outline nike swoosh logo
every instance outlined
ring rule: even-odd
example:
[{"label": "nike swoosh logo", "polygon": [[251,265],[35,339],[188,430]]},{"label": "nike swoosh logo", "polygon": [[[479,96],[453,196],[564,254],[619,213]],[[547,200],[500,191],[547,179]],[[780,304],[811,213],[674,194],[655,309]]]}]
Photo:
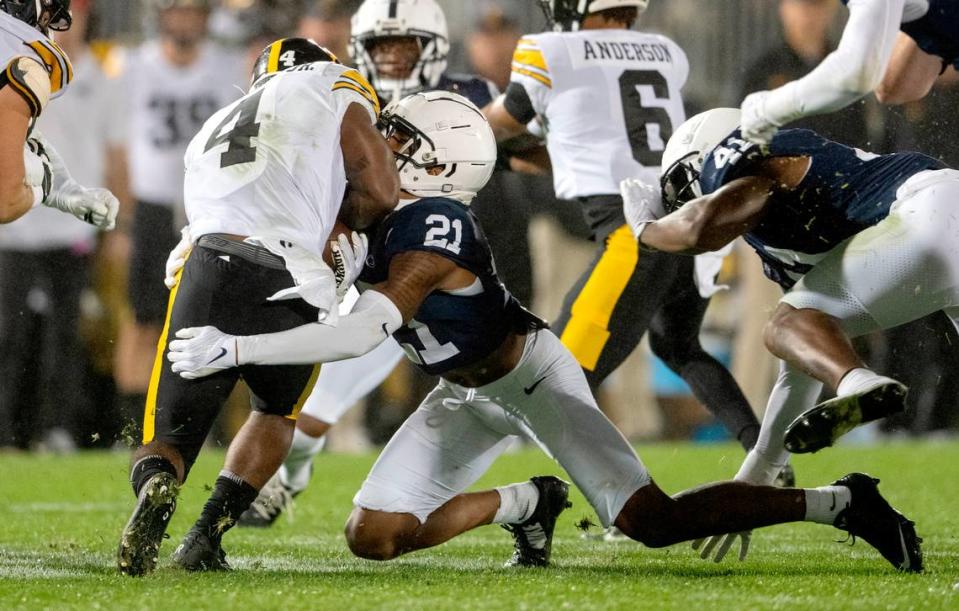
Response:
[{"label": "nike swoosh logo", "polygon": [[833,511],[835,509],[836,505],[836,499],[834,491],[832,494],[832,503],[829,509],[829,511]]},{"label": "nike swoosh logo", "polygon": [[546,377],[546,375],[535,382],[531,386],[524,388],[525,394],[530,395],[534,392],[537,387]]},{"label": "nike swoosh logo", "polygon": [[221,358],[228,353],[226,348],[221,347],[221,352],[207,363],[208,365],[213,363]]},{"label": "nike swoosh logo", "polygon": [[909,570],[911,567],[911,560],[908,553],[907,545],[906,545],[902,531],[902,527],[900,525],[899,530],[900,541],[903,554],[903,563],[901,569],[904,570]]}]

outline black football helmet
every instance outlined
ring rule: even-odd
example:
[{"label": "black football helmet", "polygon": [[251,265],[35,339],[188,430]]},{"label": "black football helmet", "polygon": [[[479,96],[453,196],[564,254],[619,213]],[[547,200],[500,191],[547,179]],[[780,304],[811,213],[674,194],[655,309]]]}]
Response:
[{"label": "black football helmet", "polygon": [[66,31],[72,26],[72,17],[70,11],[70,0],[0,0],[0,10],[7,13],[37,29],[46,35],[49,30],[60,31]]},{"label": "black football helmet", "polygon": [[637,8],[640,12],[644,11],[648,5],[649,0],[538,0],[543,11],[546,16],[549,27],[555,31],[573,31],[578,30],[582,20],[589,14],[614,8],[627,7]]},{"label": "black football helmet", "polygon": [[255,82],[265,75],[274,73],[301,65],[320,61],[340,63],[335,54],[310,39],[302,38],[284,38],[276,41],[265,47],[258,57],[252,73],[251,84]]}]

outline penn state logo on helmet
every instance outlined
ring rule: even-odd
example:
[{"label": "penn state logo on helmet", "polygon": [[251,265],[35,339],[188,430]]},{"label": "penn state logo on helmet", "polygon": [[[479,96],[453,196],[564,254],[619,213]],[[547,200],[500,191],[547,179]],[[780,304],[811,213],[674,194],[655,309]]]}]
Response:
[{"label": "penn state logo on helmet", "polygon": [[463,96],[450,92],[432,91],[415,94],[389,104],[383,111],[378,125],[394,149],[402,189],[418,197],[447,197],[468,204],[485,185],[493,172],[497,156],[496,142],[488,122],[479,109]]},{"label": "penn state logo on helmet", "polygon": [[254,66],[250,83],[254,83],[263,76],[310,63],[323,61],[327,62],[340,63],[337,57],[329,50],[310,39],[302,38],[285,38],[273,42],[262,50]]},{"label": "penn state logo on helmet", "polygon": [[676,129],[666,145],[661,162],[662,171],[660,179],[664,205],[667,212],[672,212],[691,200],[702,195],[699,179],[706,156],[721,142],[739,126],[741,117],[740,108],[717,108],[694,115]]},{"label": "penn state logo on helmet", "polygon": [[643,12],[647,7],[650,0],[538,0],[551,28],[555,31],[578,31],[581,22],[587,15],[615,8],[637,8],[639,12]]},{"label": "penn state logo on helmet", "polygon": [[70,13],[70,0],[0,0],[0,10],[7,13],[47,34],[49,30],[58,31],[66,31],[72,26],[72,17]]}]

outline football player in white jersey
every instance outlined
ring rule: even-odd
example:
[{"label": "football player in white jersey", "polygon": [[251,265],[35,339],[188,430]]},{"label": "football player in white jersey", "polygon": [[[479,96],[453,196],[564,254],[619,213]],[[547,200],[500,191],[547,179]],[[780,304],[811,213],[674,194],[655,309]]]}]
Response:
[{"label": "football player in white jersey", "polygon": [[33,207],[41,204],[59,209],[106,230],[113,229],[119,205],[115,197],[105,189],[86,189],[74,181],[56,150],[32,126],[47,104],[65,91],[73,76],[73,70],[67,55],[48,35],[49,31],[66,30],[72,25],[68,0],[0,0],[0,127],[0,223],[9,223],[25,214]]},{"label": "football player in white jersey", "polygon": [[390,103],[381,120],[400,169],[401,201],[372,237],[368,258],[360,279],[362,294],[353,310],[334,327],[315,323],[281,332],[238,337],[210,327],[177,330],[168,354],[173,370],[188,379],[213,379],[239,365],[325,362],[361,355],[393,335],[418,367],[441,377],[437,385],[391,439],[354,498],[354,507],[345,530],[352,553],[371,560],[388,560],[413,551],[433,547],[480,525],[500,524],[512,533],[515,547],[509,566],[547,566],[556,519],[568,505],[568,484],[551,475],[483,491],[465,492],[512,442],[515,435],[530,436],[563,466],[605,526],[615,523],[626,535],[655,548],[721,531],[724,526],[763,526],[800,520],[835,525],[867,540],[898,570],[922,571],[921,543],[911,522],[889,506],[876,489],[876,481],[861,473],[847,475],[830,486],[811,489],[783,489],[732,482],[712,483],[670,496],[658,486],[626,440],[598,408],[579,364],[543,322],[524,309],[497,277],[491,251],[470,203],[491,175],[497,155],[494,137],[479,109],[460,96],[446,92],[424,92]]},{"label": "football player in white jersey", "polygon": [[630,30],[649,0],[543,0],[542,5],[559,31],[525,36],[516,45],[509,88],[485,111],[500,142],[525,132],[527,124],[536,117],[544,127],[557,197],[579,202],[598,245],[594,261],[568,293],[560,317],[552,326],[579,362],[594,389],[630,355],[648,328],[652,351],[687,382],[695,395],[748,451],[755,443],[760,425],[730,372],[700,346],[699,330],[722,258],[711,255],[698,261],[639,248],[623,216],[619,182],[634,175],[655,181],[666,141],[685,117],[680,92],[689,71],[686,55],[676,43],[663,36]]},{"label": "football player in white jersey", "polygon": [[[336,219],[361,230],[387,214],[397,203],[398,179],[389,149],[375,125],[380,108],[374,90],[359,73],[338,63],[328,51],[305,39],[284,39],[267,46],[257,63],[254,84],[247,95],[213,115],[191,142],[186,153],[185,202],[194,246],[170,293],[169,306],[152,373],[144,422],[143,446],[135,452],[130,478],[138,500],[118,548],[118,567],[124,574],[141,575],[155,568],[159,545],[175,506],[178,487],[185,480],[219,410],[241,375],[250,389],[253,412],[231,444],[224,468],[200,517],[175,552],[174,561],[187,570],[229,569],[220,542],[222,535],[247,508],[286,456],[299,410],[316,382],[319,366],[252,367],[192,382],[173,374],[165,357],[170,329],[212,323],[239,332],[279,331],[319,320],[333,322],[337,304],[337,279],[322,257]],[[353,255],[362,264],[366,257],[346,243],[340,255]],[[353,277],[339,278],[340,289],[352,283]]]},{"label": "football player in white jersey", "polygon": [[941,73],[951,65],[959,70],[959,3],[952,0],[841,0],[849,8],[849,17],[838,47],[806,76],[770,91],[755,92],[744,99],[742,105],[742,133],[750,141],[767,145],[779,127],[805,116],[830,112],[849,105],[874,91],[880,102],[897,104],[920,99],[928,93]]},{"label": "football player in white jersey", "polygon": [[183,187],[183,155],[190,140],[212,113],[238,98],[247,82],[246,65],[242,57],[209,41],[207,37],[207,17],[211,4],[210,0],[150,0],[144,4],[156,13],[159,35],[130,51],[124,59],[121,80],[126,91],[124,117],[129,135],[128,158],[130,189],[134,202],[130,227],[130,254],[127,294],[132,313],[121,325],[116,356],[115,374],[118,387],[118,409],[126,422],[137,422],[142,411],[154,354],[164,319],[167,293],[162,283],[164,262],[171,248],[176,244],[182,223]]}]

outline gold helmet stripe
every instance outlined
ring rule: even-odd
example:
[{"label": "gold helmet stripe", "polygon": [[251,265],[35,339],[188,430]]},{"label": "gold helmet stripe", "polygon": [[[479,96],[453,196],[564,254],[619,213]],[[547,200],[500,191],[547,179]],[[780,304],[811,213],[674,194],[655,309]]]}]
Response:
[{"label": "gold helmet stripe", "polygon": [[279,69],[279,60],[284,42],[288,39],[283,38],[273,43],[270,48],[270,53],[267,66],[266,74],[271,74],[277,72]]}]

